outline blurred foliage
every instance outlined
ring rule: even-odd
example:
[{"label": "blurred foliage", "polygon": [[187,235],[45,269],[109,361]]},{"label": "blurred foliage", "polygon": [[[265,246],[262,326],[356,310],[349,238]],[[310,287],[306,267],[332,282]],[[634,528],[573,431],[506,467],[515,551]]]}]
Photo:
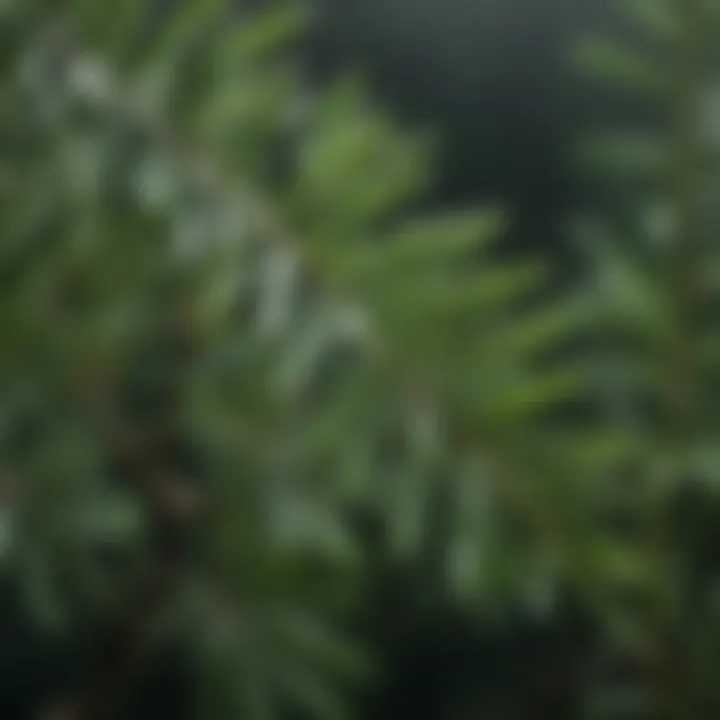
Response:
[{"label": "blurred foliage", "polygon": [[[161,14],[142,2],[7,0],[0,5],[0,215],[2,219],[0,328],[0,559],[40,623],[65,631],[121,613],[138,578],[172,568],[170,586],[150,630],[189,638],[205,670],[198,717],[275,718],[292,706],[326,719],[345,716],[344,687],[368,681],[368,657],[342,627],[366,594],[370,554],[347,518],[358,507],[383,521],[383,554],[412,566],[433,547],[441,561],[427,588],[481,614],[500,613],[519,601],[551,612],[563,588],[571,587],[603,625],[603,643],[586,693],[591,717],[641,717],[622,703],[644,702],[651,717],[697,717],[719,706],[712,675],[720,631],[712,568],[698,568],[717,493],[718,273],[714,115],[706,119],[720,9],[708,0],[634,2],[624,5],[643,40],[626,49],[595,40],[582,49],[582,62],[616,84],[657,104],[657,130],[627,130],[585,148],[623,189],[627,216],[581,227],[589,272],[571,291],[556,291],[545,263],[496,252],[504,218],[497,208],[455,210],[444,215],[409,217],[408,210],[432,177],[432,139],[396,127],[370,100],[360,81],[347,80],[319,95],[304,85],[292,47],[309,18],[298,3],[250,14],[219,0],[184,0]],[[640,670],[620,687],[605,682],[604,666],[626,657]],[[676,499],[700,495],[687,529],[675,522]]]}]

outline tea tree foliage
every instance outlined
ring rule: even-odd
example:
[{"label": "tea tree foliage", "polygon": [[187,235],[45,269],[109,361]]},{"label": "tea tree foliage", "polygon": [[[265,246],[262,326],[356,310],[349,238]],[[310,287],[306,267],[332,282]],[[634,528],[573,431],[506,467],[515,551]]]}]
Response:
[{"label": "tea tree foliage", "polygon": [[[2,5],[0,326],[1,487],[0,544],[4,572],[44,632],[92,634],[118,663],[98,661],[76,681],[68,701],[78,717],[98,717],[118,704],[139,657],[180,639],[200,662],[199,717],[275,718],[293,710],[331,719],[348,714],[348,684],[372,682],[372,663],[345,627],[366,598],[374,551],[415,568],[439,551],[430,586],[462,608],[492,615],[521,603],[552,611],[555,597],[570,587],[602,625],[604,643],[595,665],[632,663],[632,691],[657,716],[688,717],[717,701],[707,674],[714,653],[715,611],[703,564],[705,533],[683,532],[670,513],[685,490],[714,493],[715,287],[713,180],[716,173],[704,111],[718,11],[712,3],[638,3],[629,14],[652,50],[616,49],[594,40],[582,53],[583,62],[657,106],[658,133],[612,137],[588,148],[630,187],[625,217],[590,227],[588,274],[570,293],[553,291],[549,269],[531,259],[499,259],[502,213],[491,207],[409,218],[409,209],[432,175],[432,139],[400,128],[374,106],[359,81],[345,80],[319,96],[308,91],[292,55],[307,18],[300,4],[252,14],[217,0],[187,0],[156,17],[145,3],[22,0]],[[385,527],[381,548],[369,552],[346,518],[352,508],[370,513]],[[589,711],[624,718],[593,703],[626,695],[627,688],[607,687],[601,671],[584,686]]]}]

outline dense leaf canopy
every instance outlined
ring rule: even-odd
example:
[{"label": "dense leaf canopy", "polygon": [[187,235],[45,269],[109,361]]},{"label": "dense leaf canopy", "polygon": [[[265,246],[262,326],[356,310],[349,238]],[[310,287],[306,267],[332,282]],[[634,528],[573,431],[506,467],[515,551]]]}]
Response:
[{"label": "dense leaf canopy", "polygon": [[[498,253],[504,220],[500,208],[464,208],[434,216],[414,216],[410,209],[432,176],[432,138],[400,128],[374,106],[360,81],[349,79],[318,93],[302,81],[293,47],[308,18],[299,4],[249,14],[219,0],[184,0],[163,14],[136,0],[54,2],[7,0],[0,4],[0,213],[4,238],[0,247],[0,561],[42,627],[71,630],[123,615],[139,591],[157,601],[141,626],[143,637],[187,637],[205,669],[198,717],[277,718],[291,703],[318,717],[341,717],[346,682],[367,682],[367,658],[343,626],[363,598],[372,557],[347,518],[358,507],[380,519],[385,531],[380,552],[411,567],[441,552],[426,591],[488,616],[520,603],[549,613],[566,587],[578,595],[603,626],[603,657],[630,656],[642,670],[632,688],[599,687],[605,701],[631,693],[663,715],[688,718],[718,703],[712,676],[720,638],[713,582],[695,576],[711,517],[682,532],[671,517],[679,493],[699,492],[708,505],[717,495],[718,365],[717,118],[705,116],[713,76],[720,6],[699,0],[630,2],[627,48],[593,40],[581,49],[581,62],[652,107],[653,127],[621,131],[583,146],[582,158],[600,161],[619,212],[583,222],[577,232],[588,259],[586,277],[559,291],[545,262]],[[628,717],[611,708],[602,717]]]}]

